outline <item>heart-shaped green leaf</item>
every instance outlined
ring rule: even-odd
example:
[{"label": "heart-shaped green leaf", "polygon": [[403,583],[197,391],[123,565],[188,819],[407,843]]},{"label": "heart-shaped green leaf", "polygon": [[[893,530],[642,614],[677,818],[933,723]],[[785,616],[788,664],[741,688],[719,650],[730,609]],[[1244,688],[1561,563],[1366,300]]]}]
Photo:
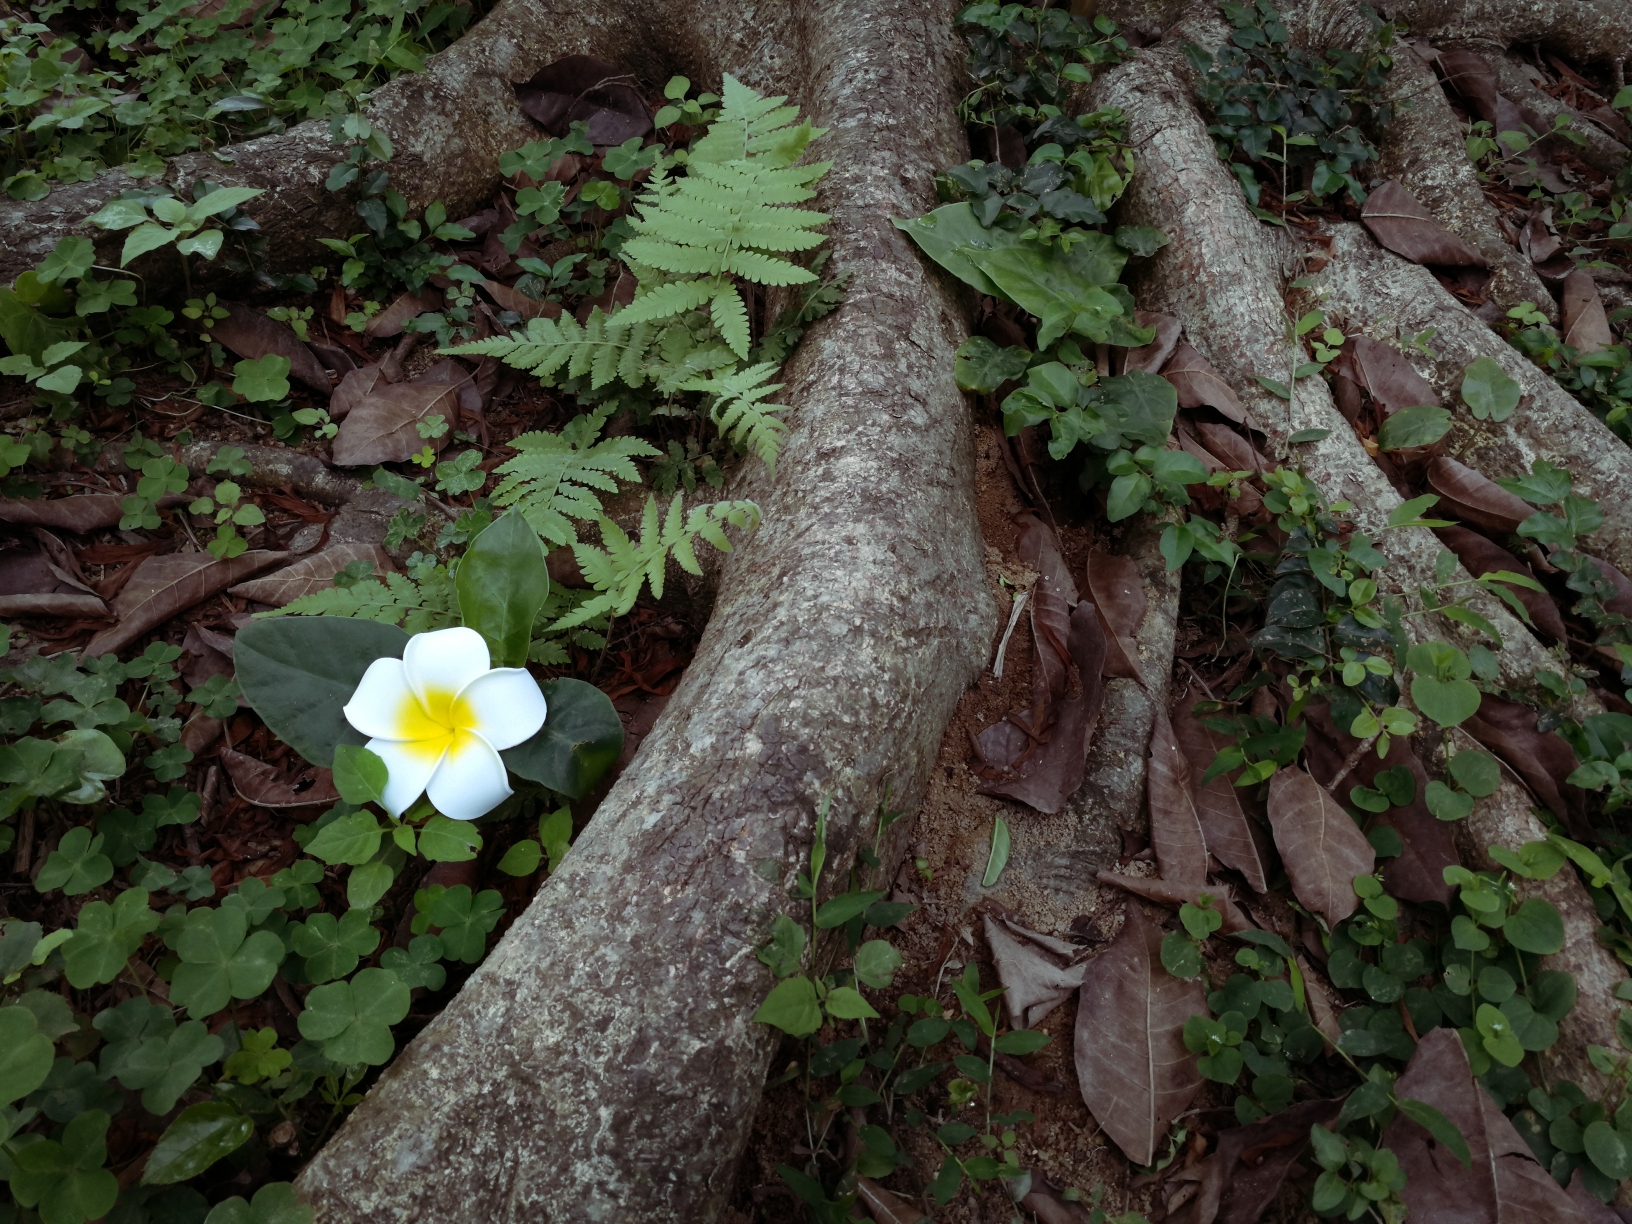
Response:
[{"label": "heart-shaped green leaf", "polygon": [[1476,685],[1466,679],[1442,680],[1426,676],[1417,676],[1412,680],[1410,688],[1412,699],[1423,714],[1437,724],[1446,727],[1459,725],[1478,711],[1482,696]]}]

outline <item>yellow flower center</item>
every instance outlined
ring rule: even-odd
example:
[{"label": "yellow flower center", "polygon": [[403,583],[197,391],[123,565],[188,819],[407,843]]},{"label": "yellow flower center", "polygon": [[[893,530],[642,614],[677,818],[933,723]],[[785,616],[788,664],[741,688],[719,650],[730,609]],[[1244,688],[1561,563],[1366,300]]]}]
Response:
[{"label": "yellow flower center", "polygon": [[473,709],[453,692],[432,689],[426,691],[426,699],[423,703],[411,692],[405,696],[396,713],[394,738],[405,741],[409,752],[428,760],[438,760],[444,752],[457,753],[471,737],[478,720]]}]

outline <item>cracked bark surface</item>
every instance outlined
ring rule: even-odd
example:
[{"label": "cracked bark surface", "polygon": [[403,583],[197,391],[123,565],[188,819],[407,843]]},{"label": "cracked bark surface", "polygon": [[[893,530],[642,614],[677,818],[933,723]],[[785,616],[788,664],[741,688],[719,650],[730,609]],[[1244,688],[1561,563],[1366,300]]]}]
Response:
[{"label": "cracked bark surface", "polygon": [[814,123],[831,128],[817,152],[835,162],[818,201],[830,213],[834,264],[853,273],[842,309],[814,329],[784,373],[793,426],[775,475],[751,472],[734,494],[759,500],[765,522],[726,563],[715,612],[681,688],[562,866],[449,1007],[404,1051],[298,1182],[323,1221],[712,1219],[728,1192],[777,1034],[750,1021],[771,982],[755,955],[807,857],[817,806],[829,796],[830,879],[839,877],[888,782],[896,799],[917,800],[956,698],[986,659],[996,626],[972,504],[968,409],[952,381],[952,352],[966,332],[962,300],[926,269],[889,217],[918,214],[933,204],[932,174],[963,154],[951,90],[962,55],[941,2],[884,6],[849,0],[816,13],[788,10],[790,79]]}]

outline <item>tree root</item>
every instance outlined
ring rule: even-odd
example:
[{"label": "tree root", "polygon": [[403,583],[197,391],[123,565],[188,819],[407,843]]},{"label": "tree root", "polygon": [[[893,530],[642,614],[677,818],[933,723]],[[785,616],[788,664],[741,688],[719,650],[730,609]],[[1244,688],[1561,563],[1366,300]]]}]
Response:
[{"label": "tree root", "polygon": [[[1321,286],[1332,291],[1326,307],[1351,334],[1362,331],[1386,342],[1436,329],[1428,344],[1436,354],[1431,362],[1415,358],[1455,416],[1449,451],[1489,478],[1527,474],[1538,458],[1570,470],[1581,493],[1598,501],[1606,525],[1590,538],[1586,547],[1624,570],[1632,563],[1632,466],[1632,449],[1615,436],[1594,414],[1466,309],[1425,269],[1380,248],[1359,225],[1334,225],[1330,264],[1318,274]],[[1459,403],[1459,388],[1465,367],[1478,356],[1492,357],[1520,384],[1526,398],[1507,422],[1478,421]]]},{"label": "tree root", "polygon": [[828,880],[842,878],[889,782],[894,805],[915,804],[955,701],[988,655],[997,627],[972,506],[969,412],[952,379],[952,352],[965,333],[964,310],[889,221],[933,205],[932,174],[963,152],[951,94],[963,54],[935,0],[885,7],[848,0],[801,18],[787,59],[801,58],[810,119],[831,129],[819,151],[835,163],[819,202],[833,214],[834,264],[854,272],[843,307],[814,328],[786,371],[792,429],[775,475],[749,474],[737,492],[759,499],[766,520],[728,560],[714,617],[676,695],[561,867],[456,998],[393,1063],[298,1183],[325,1221],[608,1219],[712,1220],[726,1197],[778,1034],[751,1020],[771,981],[755,954],[805,866],[816,813],[828,804]]},{"label": "tree root", "polygon": [[1629,148],[1590,119],[1583,120],[1577,111],[1538,87],[1528,74],[1522,61],[1515,55],[1503,49],[1484,46],[1474,46],[1489,60],[1496,72],[1500,92],[1520,106],[1536,111],[1550,125],[1558,114],[1572,116],[1574,130],[1584,137],[1586,144],[1574,150],[1583,162],[1608,175],[1615,176],[1627,163]]}]

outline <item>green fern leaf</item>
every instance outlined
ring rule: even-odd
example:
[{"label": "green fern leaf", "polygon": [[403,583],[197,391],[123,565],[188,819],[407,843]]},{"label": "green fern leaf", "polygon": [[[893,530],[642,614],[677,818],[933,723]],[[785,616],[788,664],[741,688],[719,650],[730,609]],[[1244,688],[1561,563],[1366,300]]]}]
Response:
[{"label": "green fern leaf", "polygon": [[640,477],[633,459],[656,457],[662,453],[648,443],[632,437],[597,440],[606,415],[579,416],[559,435],[541,431],[522,434],[510,443],[520,453],[496,469],[503,479],[492,495],[495,505],[517,508],[543,540],[553,546],[573,545],[578,539],[572,520],[591,521],[603,514],[599,493],[617,493],[620,481],[638,484]]},{"label": "green fern leaf", "polygon": [[778,369],[775,364],[766,362],[717,377],[695,379],[685,385],[685,389],[701,391],[715,395],[716,399],[710,410],[710,418],[734,447],[753,451],[772,471],[787,427],[774,413],[784,410],[785,405],[760,403],[763,399],[779,390],[785,384],[765,382]]},{"label": "green fern leaf", "polygon": [[369,579],[344,588],[332,587],[303,596],[278,609],[260,614],[267,617],[291,615],[330,615],[404,625],[411,633],[452,626],[459,621],[455,590],[446,570],[440,567],[419,584],[399,573],[386,574],[384,581]]},{"label": "green fern leaf", "polygon": [[723,339],[737,355],[745,359],[748,354],[750,339],[749,321],[746,308],[738,292],[733,288],[727,287],[715,296],[711,304],[711,315],[713,323]]},{"label": "green fern leaf", "polygon": [[620,323],[647,322],[674,316],[699,308],[706,304],[722,285],[718,280],[709,279],[696,281],[680,281],[660,286],[641,296],[617,313]]}]

